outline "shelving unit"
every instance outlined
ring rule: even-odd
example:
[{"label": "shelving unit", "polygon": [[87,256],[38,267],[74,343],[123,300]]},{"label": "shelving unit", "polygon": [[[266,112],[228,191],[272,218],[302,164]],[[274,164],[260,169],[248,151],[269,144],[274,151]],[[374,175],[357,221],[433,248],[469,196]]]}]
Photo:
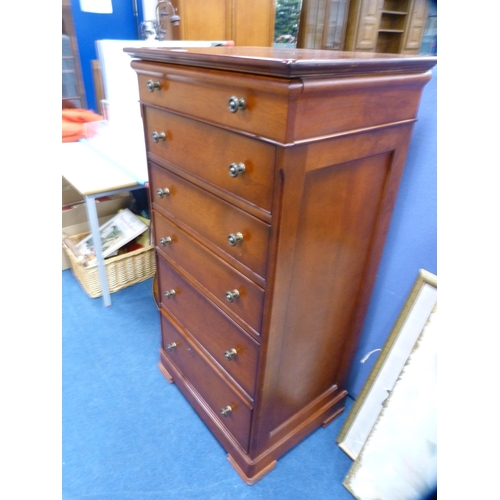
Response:
[{"label": "shelving unit", "polygon": [[397,53],[401,52],[401,48],[409,17],[409,0],[384,0],[381,15],[376,47],[376,52],[391,53]]},{"label": "shelving unit", "polygon": [[379,53],[394,53],[417,54],[421,46],[423,34],[427,21],[427,0],[351,0],[344,50],[354,50],[371,51]]}]

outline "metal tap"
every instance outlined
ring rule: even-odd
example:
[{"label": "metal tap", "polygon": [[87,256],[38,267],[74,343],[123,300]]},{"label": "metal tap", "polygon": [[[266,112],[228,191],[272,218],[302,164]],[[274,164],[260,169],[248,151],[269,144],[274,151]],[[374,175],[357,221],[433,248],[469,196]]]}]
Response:
[{"label": "metal tap", "polygon": [[[166,30],[163,29],[162,22],[162,18],[170,15],[170,19],[171,23],[175,26],[179,26],[180,20],[180,16],[177,15],[176,10],[173,6],[171,2],[167,0],[159,0],[155,8],[156,26],[156,33],[157,31],[156,40],[163,40],[166,33]],[[171,13],[168,12],[167,8],[170,8]]]}]

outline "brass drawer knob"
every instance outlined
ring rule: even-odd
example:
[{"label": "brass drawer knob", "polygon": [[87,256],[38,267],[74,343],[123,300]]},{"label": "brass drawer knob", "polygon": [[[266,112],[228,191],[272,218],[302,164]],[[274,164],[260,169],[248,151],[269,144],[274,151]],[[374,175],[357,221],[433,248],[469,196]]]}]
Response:
[{"label": "brass drawer knob", "polygon": [[236,246],[237,243],[241,243],[243,241],[243,237],[242,233],[238,232],[235,234],[232,233],[228,235],[228,241],[231,246]]},{"label": "brass drawer knob", "polygon": [[159,81],[154,82],[153,80],[148,80],[147,85],[149,91],[152,92],[156,89],[160,90],[161,89],[161,85]]},{"label": "brass drawer knob", "polygon": [[172,242],[172,238],[169,236],[165,237],[167,238],[160,238],[160,242],[162,246],[166,246],[167,244],[171,244]]},{"label": "brass drawer knob", "polygon": [[164,295],[167,299],[169,299],[176,295],[176,293],[174,289],[172,289],[165,292]]},{"label": "brass drawer knob", "polygon": [[237,352],[235,348],[232,348],[232,349],[225,351],[224,355],[227,360],[230,361],[236,357],[237,356]]},{"label": "brass drawer knob", "polygon": [[244,110],[246,109],[246,102],[244,98],[239,98],[235,96],[231,96],[228,102],[228,108],[231,113],[235,113],[239,110],[243,111]]},{"label": "brass drawer knob", "polygon": [[161,198],[163,198],[163,196],[169,196],[170,194],[170,190],[167,188],[165,188],[161,189],[161,188],[157,190],[157,195]]},{"label": "brass drawer knob", "polygon": [[173,343],[168,344],[165,346],[166,350],[170,351],[176,348],[177,346],[176,342],[171,342]]},{"label": "brass drawer knob", "polygon": [[244,164],[242,163],[231,163],[229,167],[229,175],[234,178],[238,177],[238,175],[242,174],[245,172],[246,168]]},{"label": "brass drawer knob", "polygon": [[223,417],[226,417],[233,411],[231,405],[230,407],[229,405],[224,408],[221,409],[220,412]]},{"label": "brass drawer knob", "polygon": [[228,302],[233,303],[240,295],[239,291],[236,289],[232,290],[234,291],[228,291],[225,293],[226,299]]},{"label": "brass drawer knob", "polygon": [[166,136],[164,132],[160,132],[154,131],[152,134],[153,141],[156,143],[158,143],[161,139],[161,141],[165,141],[166,140]]}]

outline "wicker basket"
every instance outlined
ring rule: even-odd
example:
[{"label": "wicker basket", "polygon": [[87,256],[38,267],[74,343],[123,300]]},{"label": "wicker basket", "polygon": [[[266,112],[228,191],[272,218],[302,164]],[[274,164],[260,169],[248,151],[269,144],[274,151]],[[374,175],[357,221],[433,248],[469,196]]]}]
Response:
[{"label": "wicker basket", "polygon": [[[110,294],[127,287],[153,277],[156,269],[154,246],[151,245],[140,249],[113,257],[109,257],[104,260]],[[71,268],[74,275],[88,295],[92,298],[103,296],[99,278],[98,266],[88,267],[84,267],[75,257],[72,251],[63,242],[63,247],[70,261]],[[78,235],[70,236],[70,241],[76,243],[83,239],[88,233]],[[63,241],[66,236],[67,235],[63,235]]]}]

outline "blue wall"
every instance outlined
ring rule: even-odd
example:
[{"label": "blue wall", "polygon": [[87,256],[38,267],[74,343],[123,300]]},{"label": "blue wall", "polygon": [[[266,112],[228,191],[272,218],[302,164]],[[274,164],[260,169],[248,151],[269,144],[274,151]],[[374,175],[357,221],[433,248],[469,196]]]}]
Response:
[{"label": "blue wall", "polygon": [[[133,9],[133,0],[112,0],[113,14],[97,14],[80,11],[80,0],[72,0],[71,5],[78,45],[87,100],[87,108],[97,112],[97,106],[94,89],[91,61],[97,59],[95,41],[101,39],[114,39],[137,40],[137,24]],[[137,0],[139,19],[142,20],[142,0]]]},{"label": "blue wall", "polygon": [[391,331],[421,268],[437,275],[437,126],[436,119],[437,97],[437,67],[432,70],[432,78],[424,88],[418,115],[418,120],[415,125],[407,160],[377,277],[358,349],[354,361],[347,388],[353,399],[357,398],[380,352],[374,352],[364,364],[360,362],[366,354],[375,349],[381,349]]}]

